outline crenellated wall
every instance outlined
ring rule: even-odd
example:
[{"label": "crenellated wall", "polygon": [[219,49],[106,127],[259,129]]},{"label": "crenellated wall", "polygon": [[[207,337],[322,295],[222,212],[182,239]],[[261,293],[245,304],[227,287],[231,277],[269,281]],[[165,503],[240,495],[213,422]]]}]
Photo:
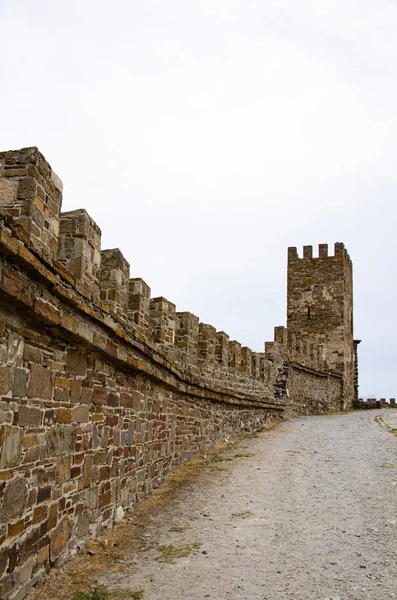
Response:
[{"label": "crenellated wall", "polygon": [[266,426],[270,421],[294,414],[304,414],[337,410],[344,406],[344,375],[327,361],[327,340],[317,340],[301,334],[298,328],[275,327],[274,341],[266,342],[264,352],[254,352],[189,312],[177,312],[175,304],[162,297],[151,298],[150,288],[141,277],[131,277],[130,265],[119,249],[101,250],[101,231],[84,209],[61,213],[62,184],[36,147],[0,153],[0,598],[7,600],[23,598],[49,565],[62,562],[75,547],[122,518],[125,512],[167,478],[173,467],[219,441]]},{"label": "crenellated wall", "polygon": [[375,398],[371,398],[365,399],[359,398],[355,404],[355,409],[365,409],[388,408],[397,408],[396,399],[391,397],[388,401],[386,398],[380,398],[379,400]]}]

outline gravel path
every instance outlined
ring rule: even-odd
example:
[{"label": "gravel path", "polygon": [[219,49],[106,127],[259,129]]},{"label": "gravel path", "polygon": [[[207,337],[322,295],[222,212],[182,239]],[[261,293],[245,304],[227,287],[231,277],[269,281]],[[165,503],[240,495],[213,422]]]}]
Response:
[{"label": "gravel path", "polygon": [[[289,421],[244,442],[223,454],[217,462],[210,462],[203,475],[183,487],[176,500],[153,518],[145,531],[146,547],[126,553],[118,569],[97,581],[108,588],[143,589],[143,600],[196,600],[209,599],[286,600],[362,599],[381,600],[397,597],[397,438],[375,421],[375,417],[387,417],[388,410],[375,410],[332,416],[306,417]],[[172,560],[173,553],[188,554]]]}]

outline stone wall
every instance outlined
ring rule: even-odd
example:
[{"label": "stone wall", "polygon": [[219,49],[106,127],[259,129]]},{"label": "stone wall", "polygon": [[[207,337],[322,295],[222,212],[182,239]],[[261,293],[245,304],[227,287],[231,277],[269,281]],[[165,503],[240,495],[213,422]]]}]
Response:
[{"label": "stone wall", "polygon": [[386,398],[375,399],[377,398],[371,398],[365,399],[359,398],[355,405],[355,409],[365,409],[388,408],[397,408],[396,399],[391,397],[388,401]]},{"label": "stone wall", "polygon": [[320,244],[318,256],[314,258],[312,246],[304,246],[302,258],[298,257],[297,248],[289,248],[288,257],[288,271],[287,326],[289,333],[298,335],[304,342],[323,347],[325,353],[324,357],[329,368],[341,374],[343,378],[343,406],[351,409],[356,399],[358,385],[355,380],[357,355],[356,348],[353,338],[353,300],[352,263],[343,243],[335,243],[334,256],[328,256],[328,244]]},{"label": "stone wall", "polygon": [[101,250],[101,231],[84,209],[61,213],[62,183],[36,148],[0,153],[0,598],[7,600],[22,599],[49,566],[64,560],[74,548],[122,517],[125,512],[167,478],[172,468],[221,440],[263,427],[269,422],[291,414],[327,412],[343,406],[343,377],[327,363],[325,347],[283,327],[276,327],[273,342],[266,342],[264,352],[254,352],[189,312],[178,312],[175,305],[164,297],[150,298],[150,287],[139,277],[130,278],[130,266],[119,249]]},{"label": "stone wall", "polygon": [[289,415],[308,414],[318,414],[339,411],[343,410],[342,391],[342,376],[335,373],[311,369],[299,364],[291,362],[288,367],[289,402],[286,408]]}]

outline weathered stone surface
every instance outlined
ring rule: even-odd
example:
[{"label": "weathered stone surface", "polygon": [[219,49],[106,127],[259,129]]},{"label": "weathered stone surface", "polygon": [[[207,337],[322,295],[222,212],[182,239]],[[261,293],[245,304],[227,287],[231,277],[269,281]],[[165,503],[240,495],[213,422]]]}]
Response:
[{"label": "weathered stone surface", "polygon": [[28,396],[32,398],[51,399],[53,394],[54,382],[54,377],[50,369],[45,368],[37,365],[32,365],[30,372],[30,378],[28,390]]},{"label": "weathered stone surface", "polygon": [[70,454],[66,454],[58,457],[57,461],[57,465],[56,476],[58,482],[64,483],[70,479],[71,465],[72,458]]},{"label": "weathered stone surface", "polygon": [[16,181],[11,181],[4,179],[0,179],[0,205],[12,205],[16,201],[17,191],[18,185]]},{"label": "weathered stone surface", "polygon": [[28,406],[20,405],[18,412],[18,421],[20,426],[26,428],[33,428],[38,427],[41,423],[42,416],[42,412],[40,409]]},{"label": "weathered stone surface", "polygon": [[50,558],[51,562],[55,562],[56,559],[60,556],[62,552],[66,550],[67,544],[72,532],[72,527],[70,522],[68,518],[64,518],[59,524],[51,535],[50,540]]},{"label": "weathered stone surface", "polygon": [[5,469],[15,467],[20,463],[22,448],[23,430],[12,426],[4,426],[2,429],[2,444],[0,462],[0,468]]},{"label": "weathered stone surface", "polygon": [[46,440],[48,456],[58,456],[70,453],[75,450],[76,438],[76,429],[74,426],[60,425],[56,425],[46,433]]},{"label": "weathered stone surface", "polygon": [[21,368],[14,368],[14,374],[12,390],[12,396],[18,398],[22,398],[26,397],[27,393],[27,386],[28,370]]},{"label": "weathered stone surface", "polygon": [[76,537],[79,539],[83,538],[87,536],[89,532],[89,517],[87,512],[84,512],[79,515],[77,519],[76,528]]},{"label": "weathered stone surface", "polygon": [[11,367],[5,366],[0,366],[0,395],[6,396],[10,394],[12,389],[12,372]]},{"label": "weathered stone surface", "polygon": [[85,405],[80,405],[82,406],[76,406],[76,407],[72,409],[72,413],[71,418],[72,422],[85,423],[89,421],[89,407]]},{"label": "weathered stone surface", "polygon": [[28,486],[25,478],[18,476],[11,480],[6,486],[0,512],[1,516],[1,522],[6,523],[15,519],[21,516],[25,508],[28,492]]},{"label": "weathered stone surface", "polygon": [[67,352],[66,368],[66,372],[75,375],[85,375],[87,368],[87,358],[85,353],[80,351],[71,349]]}]

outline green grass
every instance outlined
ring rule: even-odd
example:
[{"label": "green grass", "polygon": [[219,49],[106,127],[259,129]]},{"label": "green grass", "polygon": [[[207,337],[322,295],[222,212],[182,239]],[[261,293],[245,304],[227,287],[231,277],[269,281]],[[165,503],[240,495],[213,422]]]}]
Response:
[{"label": "green grass", "polygon": [[232,517],[236,518],[240,518],[244,519],[249,517],[253,514],[249,511],[245,511],[237,513],[232,513]]},{"label": "green grass", "polygon": [[255,454],[251,453],[237,453],[232,457],[235,458],[250,457],[255,456]]},{"label": "green grass", "polygon": [[94,590],[93,592],[89,593],[83,592],[79,592],[74,595],[73,600],[109,600],[110,596],[108,592],[99,590]]},{"label": "green grass", "polygon": [[230,457],[226,457],[216,456],[215,457],[211,459],[211,463],[218,463],[227,461],[231,461],[234,459]]},{"label": "green grass", "polygon": [[389,425],[382,417],[383,416],[376,416],[374,420],[383,428],[386,430],[390,433],[397,436],[397,428],[394,428]]},{"label": "green grass", "polygon": [[117,589],[108,591],[102,590],[97,589],[90,593],[86,592],[78,592],[73,596],[73,600],[125,600],[129,599],[136,600],[141,600],[143,597],[143,590],[132,591],[130,590]]},{"label": "green grass", "polygon": [[186,557],[190,555],[193,551],[199,549],[202,543],[193,543],[179,546],[168,545],[164,545],[158,546],[158,550],[161,552],[161,556],[157,560],[164,562],[168,562],[174,565],[175,559]]}]

